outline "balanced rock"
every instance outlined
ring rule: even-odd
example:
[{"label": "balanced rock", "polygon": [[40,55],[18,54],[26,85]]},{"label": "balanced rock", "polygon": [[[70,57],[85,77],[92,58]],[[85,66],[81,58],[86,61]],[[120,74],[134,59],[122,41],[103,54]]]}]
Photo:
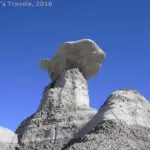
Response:
[{"label": "balanced rock", "polygon": [[115,150],[149,150],[150,148],[150,103],[138,92],[134,90],[130,89],[122,89],[124,90],[119,90],[111,94],[108,99],[93,118],[86,126],[81,129],[74,139],[69,142],[63,149],[74,150],[110,150],[114,149]]},{"label": "balanced rock", "polygon": [[42,68],[47,70],[52,79],[55,80],[62,72],[66,70],[75,68],[79,68],[80,72],[83,74],[86,79],[89,79],[91,76],[96,75],[99,70],[106,55],[105,55],[104,51],[100,49],[96,43],[92,40],[87,39],[83,39],[83,40],[68,42],[66,42],[60,46],[56,55],[50,60],[44,59],[46,60],[41,61],[41,66]]},{"label": "balanced rock", "polygon": [[21,123],[16,132],[19,138],[19,142],[22,149],[20,150],[41,150],[43,149],[48,150],[52,149],[59,150],[71,139],[75,137],[76,133],[95,115],[97,111],[89,106],[88,84],[87,81],[88,78],[96,73],[100,67],[105,55],[103,51],[91,40],[83,40],[75,42],[67,42],[63,44],[58,52],[54,58],[50,61],[42,61],[41,66],[46,68],[52,78],[52,83],[45,87],[41,103],[36,113],[31,116]]},{"label": "balanced rock", "polygon": [[17,135],[10,130],[3,127],[0,127],[0,150],[15,150],[15,146],[17,146],[18,142],[18,140]]}]

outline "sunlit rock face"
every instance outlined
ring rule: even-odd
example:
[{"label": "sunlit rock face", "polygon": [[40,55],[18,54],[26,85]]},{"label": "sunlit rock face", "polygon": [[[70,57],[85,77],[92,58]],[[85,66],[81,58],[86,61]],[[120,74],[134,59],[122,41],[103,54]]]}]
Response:
[{"label": "sunlit rock face", "polygon": [[91,76],[96,75],[99,70],[106,55],[105,54],[103,50],[99,48],[97,44],[93,41],[89,39],[84,39],[82,40],[74,41],[70,42],[66,42],[59,47],[58,51],[54,57],[50,60],[45,60],[41,61],[41,66],[42,68],[47,70],[52,79],[55,80],[59,75],[61,73],[66,70],[75,68],[79,68],[80,71],[86,79],[89,79]]},{"label": "sunlit rock face", "polygon": [[150,105],[149,101],[144,98],[140,93],[134,90],[130,89],[124,89],[113,92],[102,106],[97,113],[78,133],[75,138],[68,143],[63,149],[72,150],[93,150],[97,149],[102,150],[113,150],[111,149],[118,150],[118,149],[125,150],[129,150],[133,149],[140,150],[150,150]]},{"label": "sunlit rock face", "polygon": [[[121,90],[118,90],[112,93],[108,99],[105,104],[101,109],[99,113],[99,114],[103,114],[104,111],[106,113],[103,116],[103,120],[108,120],[117,119],[121,120],[124,122],[129,125],[137,125],[142,126],[148,128],[150,128],[150,104],[148,100],[137,91],[132,89],[125,89]],[[107,114],[105,111],[105,110],[107,110]]]},{"label": "sunlit rock face", "polygon": [[17,146],[18,140],[17,135],[8,129],[4,128],[5,127],[0,127],[0,150],[15,150],[15,146]]},{"label": "sunlit rock face", "polygon": [[48,84],[44,89],[43,95],[39,106],[36,112],[21,123],[16,131],[17,135],[9,130],[4,128],[0,127],[0,150],[150,150],[150,103],[138,91],[131,89],[126,89],[118,90],[112,93],[98,111],[90,107],[90,102],[88,92],[88,79],[96,74],[100,68],[105,57],[105,53],[100,49],[94,41],[88,39],[80,40],[79,41],[67,42],[61,45],[56,55],[50,60],[43,60],[41,63],[41,67],[47,71],[52,79],[52,83]]},{"label": "sunlit rock face", "polygon": [[99,110],[97,114],[93,117],[92,121],[88,123],[84,129],[78,135],[78,136],[82,135],[87,132],[94,126],[98,123],[102,121],[109,120],[119,120],[129,125],[137,125],[142,126],[148,128],[150,128],[150,105],[149,101],[144,98],[140,93],[135,90],[129,89],[125,89],[121,90],[118,90],[112,93],[106,101]]},{"label": "sunlit rock face", "polygon": [[50,149],[56,148],[58,150],[74,136],[79,130],[83,126],[96,114],[96,110],[89,107],[89,101],[87,85],[86,81],[78,69],[70,69],[57,80],[46,87],[42,97],[41,103],[37,112],[23,122],[22,122],[16,132],[18,134],[20,143],[25,150],[26,148],[30,150],[32,146],[39,150],[43,148],[46,145]]},{"label": "sunlit rock face", "polygon": [[45,149],[45,150],[54,149],[60,150],[69,140],[73,138],[76,134],[86,123],[90,121],[97,111],[89,106],[89,101],[88,86],[87,79],[97,73],[105,56],[104,52],[91,40],[80,40],[82,41],[71,42],[67,42],[61,45],[58,52],[54,58],[50,61],[46,60],[42,61],[41,64],[42,68],[46,68],[52,79],[52,83],[45,87],[42,99],[39,107],[36,113],[31,116],[21,123],[16,132],[19,138],[19,142],[23,150],[30,150],[34,149],[38,150]]}]

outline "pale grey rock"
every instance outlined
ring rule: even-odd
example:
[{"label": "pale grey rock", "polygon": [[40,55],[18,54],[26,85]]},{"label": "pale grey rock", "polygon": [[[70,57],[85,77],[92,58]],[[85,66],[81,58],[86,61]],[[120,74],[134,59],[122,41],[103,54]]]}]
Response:
[{"label": "pale grey rock", "polygon": [[134,90],[128,89],[123,89],[125,90],[120,90],[113,92],[104,104],[90,122],[81,129],[74,139],[69,142],[62,150],[66,149],[69,150],[125,150],[150,150],[150,103],[138,92]]},{"label": "pale grey rock", "polygon": [[96,125],[91,131],[86,134],[85,134],[80,138],[75,139],[69,142],[62,150],[149,150],[150,148],[150,138],[149,134],[150,132],[150,128],[146,128],[141,126],[136,125],[129,125],[119,121],[120,120],[105,120]]},{"label": "pale grey rock", "polygon": [[10,130],[6,128],[2,127],[0,127],[0,150],[15,150],[15,146],[17,146],[18,142],[18,138],[16,134]]},{"label": "pale grey rock", "polygon": [[41,67],[47,70],[52,79],[54,80],[58,77],[61,72],[66,70],[75,68],[79,68],[81,72],[84,76],[88,80],[91,76],[96,75],[99,70],[106,55],[103,50],[99,48],[99,47],[94,41],[87,39],[83,39],[81,40],[69,42],[66,42],[60,46],[56,55],[50,60],[45,60],[41,61]]},{"label": "pale grey rock", "polygon": [[47,70],[53,81],[52,83],[45,88],[42,100],[40,105],[36,113],[31,116],[21,123],[16,132],[19,138],[19,142],[22,150],[30,150],[37,149],[35,150],[48,149],[61,149],[70,139],[74,138],[76,133],[95,115],[97,111],[89,106],[89,102],[88,87],[87,79],[96,74],[100,68],[105,57],[105,53],[100,49],[94,41],[86,39],[77,41],[67,42],[61,45],[56,55],[50,60],[43,60],[41,63],[41,67]]},{"label": "pale grey rock", "polygon": [[124,90],[119,90],[112,93],[108,101],[107,100],[107,105],[104,105],[104,106],[99,114],[102,114],[103,112],[103,111],[107,110],[107,114],[106,112],[103,116],[103,120],[113,120],[117,118],[118,119],[125,122],[129,125],[137,125],[142,126],[148,128],[150,128],[150,104],[148,100],[137,91],[135,90],[128,89]]},{"label": "pale grey rock", "polygon": [[17,143],[18,142],[17,135],[15,133],[8,129],[3,127],[0,127],[0,142],[7,143]]},{"label": "pale grey rock", "polygon": [[45,147],[45,149],[56,149],[58,150],[62,148],[64,144],[66,144],[69,140],[73,138],[78,131],[98,112],[94,109],[89,107],[88,87],[86,79],[83,76],[79,69],[71,69],[62,73],[58,79],[46,87],[41,102],[40,106],[37,112],[27,119],[21,123],[19,127],[16,132],[19,138],[19,143],[21,144],[22,150],[28,150],[33,149],[40,150]]},{"label": "pale grey rock", "polygon": [[130,89],[126,89],[124,90],[119,90],[112,93],[106,101],[104,105],[100,108],[97,114],[93,117],[92,121],[87,124],[81,132],[79,132],[77,136],[81,136],[85,133],[86,133],[94,126],[98,123],[105,120],[115,120],[117,119],[124,122],[129,125],[137,125],[142,126],[148,128],[150,128],[150,104],[140,93],[135,90]]},{"label": "pale grey rock", "polygon": [[101,66],[106,54],[100,49],[94,41],[86,39],[77,41],[67,42],[61,45],[56,56],[51,59],[53,60],[43,60],[41,63],[41,67],[47,70],[52,79],[52,83],[46,86],[39,106],[37,112],[22,122],[16,131],[17,135],[6,129],[0,127],[0,150],[150,150],[150,103],[137,91],[130,89],[124,89],[113,92],[99,110],[98,112],[94,109],[90,107],[89,100],[87,79],[96,74]]}]

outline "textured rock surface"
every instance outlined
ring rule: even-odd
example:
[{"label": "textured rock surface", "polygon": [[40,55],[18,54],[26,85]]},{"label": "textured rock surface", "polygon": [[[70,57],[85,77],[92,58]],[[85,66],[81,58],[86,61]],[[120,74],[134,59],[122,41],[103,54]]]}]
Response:
[{"label": "textured rock surface", "polygon": [[141,126],[136,125],[128,125],[122,122],[115,120],[105,120],[96,125],[92,130],[80,138],[73,140],[69,143],[67,147],[66,147],[61,150],[149,150],[150,148],[150,138],[149,134],[150,132],[150,128],[146,128]]},{"label": "textured rock surface", "polygon": [[26,150],[34,149],[38,150],[45,149],[55,149],[59,150],[70,140],[75,137],[75,134],[98,112],[94,109],[90,108],[89,103],[88,88],[87,79],[92,76],[96,74],[101,66],[103,61],[105,57],[105,53],[100,49],[94,41],[90,40],[81,40],[79,41],[71,42],[67,42],[61,45],[58,52],[55,57],[51,60],[43,60],[41,63],[41,67],[47,70],[53,81],[51,84],[46,87],[38,111],[30,117],[23,121],[16,131],[19,138],[19,142],[21,149]]},{"label": "textured rock surface", "polygon": [[59,78],[51,84],[46,87],[38,111],[22,123],[19,127],[16,132],[18,134],[22,149],[27,150],[34,149],[38,150],[45,149],[56,149],[58,150],[62,148],[64,144],[66,144],[79,130],[86,123],[96,114],[96,110],[89,107],[89,102],[87,82],[83,76],[78,69],[72,69],[65,72],[61,74]]},{"label": "textured rock surface", "polygon": [[93,41],[88,39],[83,39],[83,40],[68,42],[66,42],[60,46],[58,52],[52,60],[43,60],[41,63],[42,68],[46,69],[51,77],[51,78],[55,80],[59,75],[62,71],[74,68],[79,68],[82,73],[86,79],[90,78],[91,76],[96,75],[100,68],[105,57],[105,55],[104,51],[99,48],[97,44]]},{"label": "textured rock surface", "polygon": [[79,40],[81,41],[67,42],[61,45],[58,52],[55,57],[51,60],[43,60],[41,63],[41,67],[47,70],[53,81],[51,84],[46,87],[38,111],[30,117],[23,121],[16,131],[18,135],[20,144],[22,149],[34,149],[38,150],[45,149],[55,149],[59,150],[72,138],[73,138],[78,131],[96,114],[96,110],[89,107],[89,103],[88,88],[87,79],[93,75],[97,73],[105,57],[105,53],[100,49],[94,41],[90,40]]},{"label": "textured rock surface", "polygon": [[22,122],[16,131],[18,137],[12,132],[4,128],[0,128],[0,150],[150,150],[150,103],[137,91],[129,89],[119,90],[112,93],[103,105],[98,112],[94,109],[90,107],[89,102],[87,79],[96,74],[102,63],[105,57],[105,53],[98,47],[94,41],[90,40],[79,40],[81,41],[67,42],[61,45],[57,54],[52,60],[43,60],[41,63],[42,68],[47,70],[52,79],[52,83],[46,86],[37,112]]},{"label": "textured rock surface", "polygon": [[17,135],[8,129],[4,128],[5,127],[0,127],[0,150],[14,150],[15,146],[17,146],[18,140]]},{"label": "textured rock surface", "polygon": [[123,90],[117,91],[112,93],[108,99],[100,109],[93,119],[84,127],[83,127],[74,140],[72,140],[68,143],[64,149],[73,150],[113,150],[111,149],[118,150],[149,150],[150,148],[150,104],[141,94],[134,90],[126,89],[127,90]]}]

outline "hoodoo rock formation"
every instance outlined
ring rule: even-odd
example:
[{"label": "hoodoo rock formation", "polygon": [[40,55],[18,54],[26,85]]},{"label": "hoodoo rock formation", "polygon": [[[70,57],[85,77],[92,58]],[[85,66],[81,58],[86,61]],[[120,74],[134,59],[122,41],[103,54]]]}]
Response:
[{"label": "hoodoo rock formation", "polygon": [[37,149],[35,150],[49,149],[47,150],[53,149],[60,150],[65,144],[71,140],[80,129],[95,115],[97,111],[89,106],[89,100],[87,79],[96,74],[101,66],[102,62],[105,57],[105,53],[91,40],[81,40],[74,42],[67,42],[60,46],[59,50],[55,57],[50,60],[43,60],[41,63],[42,68],[46,69],[50,75],[52,79],[52,83],[45,87],[44,93],[42,98],[41,103],[36,113],[21,123],[16,132],[19,138],[19,142],[23,150]]},{"label": "hoodoo rock formation", "polygon": [[46,59],[42,60],[40,64],[43,69],[47,71],[52,81],[52,82],[45,87],[40,105],[35,113],[22,122],[16,130],[16,134],[4,128],[0,128],[0,150],[150,150],[150,104],[140,93],[135,90],[129,89],[124,89],[113,92],[108,98],[98,111],[90,107],[90,102],[88,92],[88,85],[87,80],[98,72],[106,55],[93,40],[83,39],[78,41],[66,42],[60,46],[56,55],[50,60]]}]

